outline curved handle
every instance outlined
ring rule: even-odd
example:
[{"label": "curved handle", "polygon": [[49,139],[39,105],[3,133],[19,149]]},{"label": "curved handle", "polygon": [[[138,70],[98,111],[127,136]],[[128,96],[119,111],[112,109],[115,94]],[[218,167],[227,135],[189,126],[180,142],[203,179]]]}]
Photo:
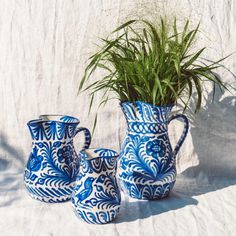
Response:
[{"label": "curved handle", "polygon": [[169,118],[168,125],[172,120],[177,119],[181,119],[184,123],[184,129],[180,138],[178,141],[176,146],[173,152],[173,154],[174,158],[177,154],[185,139],[187,135],[189,128],[189,122],[186,116],[182,114],[177,114],[172,116]]},{"label": "curved handle", "polygon": [[86,128],[82,127],[80,127],[76,130],[75,134],[76,136],[79,132],[83,131],[85,136],[85,142],[83,147],[82,150],[87,149],[89,148],[91,141],[91,135],[90,131]]}]

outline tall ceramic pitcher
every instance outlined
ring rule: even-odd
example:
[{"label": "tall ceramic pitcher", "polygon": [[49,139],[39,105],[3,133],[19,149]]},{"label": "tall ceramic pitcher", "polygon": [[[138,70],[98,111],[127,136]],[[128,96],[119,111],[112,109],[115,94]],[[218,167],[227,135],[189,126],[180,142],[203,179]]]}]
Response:
[{"label": "tall ceramic pitcher", "polygon": [[29,157],[25,171],[24,180],[27,190],[33,198],[46,202],[62,202],[70,199],[74,183],[79,170],[80,161],[73,144],[73,139],[79,132],[83,131],[85,135],[85,142],[83,149],[88,148],[91,141],[91,136],[89,130],[78,126],[79,120],[76,118],[68,116],[48,115],[43,115],[38,119],[29,121],[27,125],[28,125],[32,138],[32,150]]},{"label": "tall ceramic pitcher", "polygon": [[[176,179],[176,163],[175,159],[178,152],[186,137],[189,127],[187,118],[181,114],[170,117],[172,106],[156,106],[143,102],[137,101],[136,103],[128,102],[120,103],[127,122],[128,129],[126,137],[123,144],[118,163],[118,174],[121,184],[122,189],[131,197],[139,199],[159,199],[167,196],[173,187]],[[184,122],[184,130],[174,150],[172,150],[168,133],[168,125],[171,120],[181,118]]]}]

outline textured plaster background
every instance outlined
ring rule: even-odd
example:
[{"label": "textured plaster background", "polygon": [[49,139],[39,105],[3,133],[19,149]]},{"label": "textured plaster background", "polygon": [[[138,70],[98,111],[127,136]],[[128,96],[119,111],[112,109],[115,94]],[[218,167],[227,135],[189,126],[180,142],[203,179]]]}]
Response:
[{"label": "textured plaster background", "polygon": [[[141,1],[129,0],[48,0],[0,0],[0,171],[0,227],[1,235],[40,235],[147,235],[227,235],[234,235],[236,209],[235,205],[236,191],[236,92],[217,94],[215,103],[211,103],[212,89],[207,85],[205,102],[201,113],[192,120],[190,132],[178,156],[177,165],[180,174],[174,192],[169,199],[157,202],[137,202],[124,197],[121,213],[115,224],[103,226],[89,226],[76,219],[71,211],[70,204],[48,205],[33,201],[25,193],[22,178],[23,170],[31,148],[31,140],[26,125],[27,121],[41,114],[69,114],[80,118],[81,125],[91,129],[96,111],[96,105],[88,118],[89,98],[87,94],[77,95],[78,84],[82,76],[89,55],[96,50],[97,38],[105,36],[125,19],[135,16],[152,16],[165,13],[170,17],[175,16],[183,22],[184,17],[189,17],[195,25],[201,21],[201,30],[198,46],[209,46],[204,58],[216,60],[236,51],[236,0],[192,0]],[[96,132],[91,146],[113,148],[118,152],[127,128],[117,100],[100,109]],[[174,145],[178,138],[183,125],[179,122],[173,122],[170,128],[170,134]],[[233,74],[226,70],[217,71],[224,81],[236,87],[236,80]],[[234,73],[236,68],[236,53],[222,63]],[[77,142],[78,151],[84,140],[80,137]],[[93,78],[98,78],[102,74],[98,72]]]}]

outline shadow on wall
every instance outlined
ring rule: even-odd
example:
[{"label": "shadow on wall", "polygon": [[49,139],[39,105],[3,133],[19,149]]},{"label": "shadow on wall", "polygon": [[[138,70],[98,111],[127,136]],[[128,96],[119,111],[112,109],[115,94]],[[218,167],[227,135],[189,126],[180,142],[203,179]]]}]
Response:
[{"label": "shadow on wall", "polygon": [[15,148],[14,145],[10,145],[7,140],[6,136],[2,133],[0,133],[0,149],[4,156],[0,156],[0,199],[1,199],[0,203],[0,207],[5,207],[12,204],[13,202],[19,198],[16,193],[16,192],[19,188],[19,187],[23,182],[23,177],[24,165],[23,152],[20,150]]},{"label": "shadow on wall", "polygon": [[[198,156],[199,161],[199,165],[195,167],[191,167],[184,171],[182,174],[187,177],[194,177],[205,176],[210,182],[217,177],[226,178],[236,178],[236,96],[231,96],[222,98],[221,92],[217,90],[215,96],[215,103],[208,102],[205,108],[200,112],[192,123],[192,127],[190,131],[192,137],[194,149]],[[211,93],[209,97],[213,96]]]},{"label": "shadow on wall", "polygon": [[23,151],[14,147],[14,145],[10,145],[7,140],[7,136],[2,133],[0,133],[0,147],[1,153],[6,153],[6,155],[5,156],[9,158],[6,158],[0,157],[0,171],[5,171],[10,165],[14,165],[15,166],[17,171],[21,172],[23,171],[25,162],[23,158]]},{"label": "shadow on wall", "polygon": [[[186,169],[182,174],[178,175],[177,181],[173,191],[168,198],[156,201],[136,201],[132,202],[128,201],[123,201],[123,207],[120,214],[115,222],[117,223],[128,222],[146,218],[173,210],[179,209],[191,205],[197,205],[198,201],[193,197],[228,187],[236,184],[236,97],[234,96],[223,98],[222,99],[220,91],[216,91],[215,98],[215,102],[208,101],[207,105],[193,121],[191,121],[192,125],[190,132],[191,133],[194,147],[199,159],[199,165],[197,166]],[[213,95],[209,94],[209,98]]]}]

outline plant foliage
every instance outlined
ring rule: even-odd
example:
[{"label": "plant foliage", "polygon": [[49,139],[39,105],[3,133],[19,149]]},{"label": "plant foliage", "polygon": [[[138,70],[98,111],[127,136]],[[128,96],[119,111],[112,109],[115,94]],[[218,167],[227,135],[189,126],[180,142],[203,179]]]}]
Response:
[{"label": "plant foliage", "polygon": [[93,103],[94,94],[101,90],[105,93],[100,104],[106,104],[109,99],[110,92],[114,92],[121,101],[130,101],[134,102],[138,100],[153,104],[159,106],[172,105],[176,103],[179,98],[184,104],[184,109],[186,109],[192,96],[193,92],[196,92],[196,106],[194,110],[196,112],[200,109],[202,101],[203,91],[203,85],[205,81],[209,81],[213,82],[213,89],[217,85],[222,89],[227,88],[213,71],[221,65],[217,64],[224,59],[209,63],[205,63],[201,62],[200,57],[205,48],[193,52],[193,45],[199,30],[199,24],[194,29],[190,29],[188,19],[185,23],[184,27],[179,31],[175,20],[170,28],[162,18],[159,24],[154,24],[145,20],[132,20],[125,23],[112,32],[111,36],[106,39],[102,39],[104,43],[97,53],[91,56],[83,77],[79,87],[79,91],[83,90],[85,83],[98,68],[105,70],[106,74],[98,80],[87,86],[84,90],[91,90],[91,107]]}]

